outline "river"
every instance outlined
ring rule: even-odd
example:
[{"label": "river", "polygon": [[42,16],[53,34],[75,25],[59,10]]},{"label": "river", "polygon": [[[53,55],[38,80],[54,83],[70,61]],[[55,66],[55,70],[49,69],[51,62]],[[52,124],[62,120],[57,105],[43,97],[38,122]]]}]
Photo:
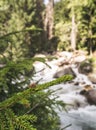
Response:
[{"label": "river", "polygon": [[[56,90],[56,93],[54,93],[58,96],[58,100],[61,100],[65,103],[72,104],[66,106],[67,112],[63,110],[62,111],[56,110],[60,118],[61,124],[61,126],[62,130],[65,126],[70,125],[70,126],[65,129],[68,130],[96,130],[96,106],[94,105],[89,105],[86,100],[86,98],[79,94],[83,87],[83,83],[92,85],[92,83],[88,80],[87,76],[79,73],[77,68],[73,66],[73,69],[76,74],[76,78],[70,83],[64,83],[50,87],[49,89]],[[52,67],[50,68],[44,64],[40,62],[36,62],[35,64],[35,68],[37,72],[34,78],[35,81],[42,78],[43,79],[39,82],[42,83],[54,80],[53,76],[56,72],[58,70],[58,66],[56,65],[57,61],[56,59],[52,61],[47,61],[47,64]],[[78,80],[79,84],[79,85],[74,84],[74,82],[77,82]],[[43,71],[40,71],[41,70]]]}]

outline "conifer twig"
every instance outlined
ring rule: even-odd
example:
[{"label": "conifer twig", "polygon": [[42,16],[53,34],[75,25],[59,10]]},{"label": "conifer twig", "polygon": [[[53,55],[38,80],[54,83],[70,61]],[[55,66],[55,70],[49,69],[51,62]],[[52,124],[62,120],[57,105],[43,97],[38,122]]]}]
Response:
[{"label": "conifer twig", "polygon": [[24,98],[24,99],[30,97],[30,95],[31,95],[35,92],[40,91],[44,89],[46,89],[51,86],[62,83],[62,82],[66,82],[72,80],[73,78],[73,76],[71,75],[65,75],[55,80],[42,84],[37,85],[36,87],[30,88],[26,90],[25,90],[22,92],[17,93],[15,94],[11,97],[0,103],[0,110],[2,110],[14,105],[16,103]]}]

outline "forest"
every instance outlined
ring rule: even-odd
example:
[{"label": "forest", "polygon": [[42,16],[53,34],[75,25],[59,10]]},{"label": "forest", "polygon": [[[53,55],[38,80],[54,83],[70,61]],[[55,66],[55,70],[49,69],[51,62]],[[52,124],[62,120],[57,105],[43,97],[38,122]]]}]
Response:
[{"label": "forest", "polygon": [[86,52],[88,56],[94,58],[94,55],[96,55],[96,1],[94,0],[77,0],[57,0],[59,1],[49,0],[47,4],[46,1],[42,0],[0,0],[0,130],[62,130],[66,128],[60,129],[60,121],[58,115],[53,107],[60,109],[64,109],[66,105],[64,102],[56,100],[56,97],[50,98],[54,91],[50,90],[46,93],[44,90],[48,89],[51,86],[72,80],[74,78],[70,75],[65,75],[58,78],[52,81],[40,84],[38,80],[35,84],[33,80],[36,73],[34,65],[35,62],[38,61],[44,64],[49,67],[46,62],[46,59],[41,57],[35,57],[36,54],[47,54],[51,60],[54,53],[66,51],[67,52],[74,52],[80,50]]}]

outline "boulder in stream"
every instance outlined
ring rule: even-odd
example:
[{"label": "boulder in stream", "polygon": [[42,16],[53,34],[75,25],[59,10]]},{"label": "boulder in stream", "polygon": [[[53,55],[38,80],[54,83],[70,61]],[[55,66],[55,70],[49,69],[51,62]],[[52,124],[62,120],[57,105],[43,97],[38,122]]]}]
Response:
[{"label": "boulder in stream", "polygon": [[89,80],[94,84],[96,84],[96,73],[90,73],[88,76]]},{"label": "boulder in stream", "polygon": [[93,67],[91,62],[87,60],[83,61],[85,62],[81,62],[78,69],[79,73],[85,74],[86,75],[92,72],[92,67]]},{"label": "boulder in stream", "polygon": [[96,105],[96,88],[95,90],[92,86],[88,85],[86,86],[85,87],[80,93],[81,95],[85,96],[87,100],[90,105]]},{"label": "boulder in stream", "polygon": [[76,75],[74,71],[73,71],[71,67],[66,67],[68,68],[64,68],[58,71],[54,74],[53,78],[58,78],[64,75],[68,75],[66,74],[72,75],[75,79]]}]

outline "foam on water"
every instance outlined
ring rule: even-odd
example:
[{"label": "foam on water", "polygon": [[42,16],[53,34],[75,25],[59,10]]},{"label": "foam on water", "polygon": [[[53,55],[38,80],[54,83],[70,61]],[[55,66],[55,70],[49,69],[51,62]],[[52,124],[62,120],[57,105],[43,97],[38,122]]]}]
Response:
[{"label": "foam on water", "polygon": [[68,112],[62,111],[57,111],[59,116],[60,116],[61,126],[61,128],[63,128],[68,125],[69,125],[71,126],[65,129],[68,130],[96,130],[96,115],[95,117],[96,113],[96,106],[87,106],[83,108],[73,109],[69,110]]}]

